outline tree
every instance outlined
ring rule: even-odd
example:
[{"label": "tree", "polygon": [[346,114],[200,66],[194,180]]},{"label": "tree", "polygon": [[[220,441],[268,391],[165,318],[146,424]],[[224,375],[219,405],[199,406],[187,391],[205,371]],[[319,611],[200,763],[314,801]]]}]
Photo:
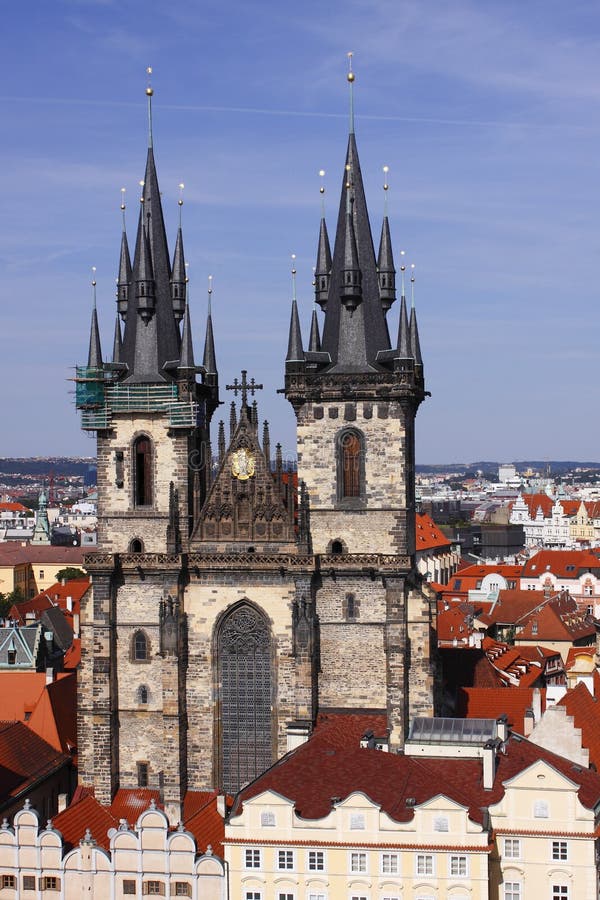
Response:
[{"label": "tree", "polygon": [[4,593],[0,592],[0,618],[5,618],[13,604],[22,603],[25,599],[25,598],[20,587],[15,587],[12,592]]},{"label": "tree", "polygon": [[58,571],[55,576],[56,582],[68,581],[76,579],[83,579],[87,577],[86,573],[82,570],[76,567],[68,566]]}]

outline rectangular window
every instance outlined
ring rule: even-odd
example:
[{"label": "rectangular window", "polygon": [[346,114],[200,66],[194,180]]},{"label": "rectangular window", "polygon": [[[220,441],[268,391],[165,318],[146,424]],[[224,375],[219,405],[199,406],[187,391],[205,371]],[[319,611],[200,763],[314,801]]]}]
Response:
[{"label": "rectangular window", "polygon": [[519,839],[509,838],[504,838],[504,857],[508,859],[520,859],[521,855],[521,845]]},{"label": "rectangular window", "polygon": [[148,762],[139,762],[136,764],[137,768],[137,777],[138,787],[147,787],[149,782],[148,775]]},{"label": "rectangular window", "polygon": [[293,893],[284,892],[280,892],[278,895],[278,900],[294,900],[294,896]]},{"label": "rectangular window", "polygon": [[364,852],[352,852],[350,856],[350,868],[352,873],[367,873],[367,854]]},{"label": "rectangular window", "polygon": [[323,893],[309,893],[307,899],[308,900],[326,900],[326,895]]},{"label": "rectangular window", "polygon": [[3,889],[16,889],[16,879],[14,875],[4,874],[1,878],[1,885]]},{"label": "rectangular window", "polygon": [[179,881],[175,881],[175,896],[191,897],[192,893],[191,884],[187,882]]},{"label": "rectangular window", "polygon": [[160,896],[165,896],[165,886],[162,881],[154,880],[149,880],[143,883],[143,895]]},{"label": "rectangular window", "polygon": [[123,895],[136,895],[136,881],[132,879],[125,879],[123,882]]},{"label": "rectangular window", "polygon": [[399,870],[399,855],[396,853],[387,853],[385,852],[381,854],[381,874],[398,874]]},{"label": "rectangular window", "polygon": [[468,873],[467,860],[467,856],[457,855],[450,855],[450,875],[457,877],[466,877]]},{"label": "rectangular window", "polygon": [[261,892],[259,891],[246,891],[245,894],[245,900],[261,900]]},{"label": "rectangular window", "polygon": [[567,841],[556,840],[552,842],[552,860],[561,861],[567,861],[568,857],[568,848]]},{"label": "rectangular window", "polygon": [[522,896],[521,891],[521,882],[504,882],[504,893],[503,900],[521,900]]},{"label": "rectangular window", "polygon": [[294,866],[294,852],[291,850],[278,850],[277,861],[278,869],[283,870],[293,870]]},{"label": "rectangular window", "polygon": [[55,876],[45,876],[40,879],[41,885],[41,890],[54,891],[60,891],[60,879]]},{"label": "rectangular window", "polygon": [[260,849],[248,848],[245,851],[245,868],[261,868],[261,853]]},{"label": "rectangular window", "polygon": [[552,900],[568,900],[569,892],[568,886],[564,885],[552,885]]},{"label": "rectangular window", "polygon": [[25,875],[22,882],[24,891],[35,891],[36,887],[35,880],[35,876],[29,875]]},{"label": "rectangular window", "polygon": [[433,862],[433,855],[429,854],[417,854],[416,859],[416,871],[417,875],[433,875],[434,871]]},{"label": "rectangular window", "polygon": [[324,857],[324,851],[319,851],[313,850],[308,852],[308,867],[309,871],[324,871],[325,866]]}]

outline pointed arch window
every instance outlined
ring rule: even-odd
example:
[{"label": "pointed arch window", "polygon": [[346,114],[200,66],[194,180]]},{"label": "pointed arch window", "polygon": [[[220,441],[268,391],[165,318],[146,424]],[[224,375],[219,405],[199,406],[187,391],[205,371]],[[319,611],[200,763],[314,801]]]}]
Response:
[{"label": "pointed arch window", "polygon": [[345,429],[338,435],[337,458],[337,492],[339,501],[359,502],[365,500],[365,450],[364,435],[356,429]]},{"label": "pointed arch window", "polygon": [[134,485],[134,506],[151,506],[153,501],[152,455],[152,443],[149,437],[145,435],[141,435],[134,442],[133,447]]},{"label": "pointed arch window", "polygon": [[223,619],[217,634],[217,678],[219,687],[220,731],[219,757],[221,786],[225,791],[234,793],[243,785],[252,780],[273,763],[273,690],[274,680],[270,626],[262,613],[248,602],[243,602]]},{"label": "pointed arch window", "polygon": [[133,660],[137,662],[147,661],[149,657],[149,644],[147,636],[141,629],[135,632],[133,639],[132,650]]}]

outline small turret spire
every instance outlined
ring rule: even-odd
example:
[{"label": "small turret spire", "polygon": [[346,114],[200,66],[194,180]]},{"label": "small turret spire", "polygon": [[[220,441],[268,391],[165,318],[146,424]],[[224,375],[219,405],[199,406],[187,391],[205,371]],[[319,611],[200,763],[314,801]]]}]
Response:
[{"label": "small turret spire", "polygon": [[217,369],[212,321],[212,309],[211,311],[213,286],[212,287],[213,276],[209,274],[208,281],[208,306],[206,330],[206,334],[204,348],[203,365],[207,374],[213,375],[217,375]]},{"label": "small turret spire", "polygon": [[230,407],[230,441],[232,440],[235,433],[237,427],[236,412],[236,406],[235,401],[232,401]]},{"label": "small turret spire", "polygon": [[384,213],[377,265],[381,305],[386,314],[396,299],[395,272],[387,209],[387,193],[389,186],[387,182],[388,166],[384,166]]},{"label": "small turret spire", "polygon": [[146,70],[148,77],[146,91],[148,107],[148,148],[153,148],[152,118],[152,97],[154,92],[151,83],[150,77],[152,74],[152,67],[148,66]]},{"label": "small turret spire", "polygon": [[121,363],[122,339],[120,320],[118,313],[116,315],[113,348],[113,354],[112,363]]},{"label": "small turret spire", "polygon": [[136,257],[138,261],[136,276],[136,288],[137,310],[146,325],[151,319],[155,309],[155,290],[151,251],[146,228],[143,221],[144,205],[142,205],[140,216],[140,226],[138,232],[138,246],[136,250]]},{"label": "small turret spire", "polygon": [[352,135],[354,132],[354,99],[353,86],[355,79],[355,75],[352,69],[352,64],[353,52],[351,51],[347,53],[348,61],[348,68],[347,79],[349,83],[350,105],[350,117],[349,130]]},{"label": "small turret spire", "polygon": [[[174,253],[171,280],[171,292],[173,307],[173,313],[178,324],[182,321],[186,304],[186,268],[183,245],[181,221],[181,213],[183,202],[181,193],[178,201],[180,218]],[[180,190],[183,191],[184,184],[179,184]]]},{"label": "small turret spire", "polygon": [[93,274],[92,283],[92,295],[93,305],[91,321],[90,336],[88,359],[88,368],[102,368],[102,356],[96,305],[96,266],[91,269]]},{"label": "small turret spire", "polygon": [[190,304],[189,301],[185,304],[183,330],[181,348],[181,353],[179,369],[195,370],[190,313]]},{"label": "small turret spire", "polygon": [[410,338],[407,311],[405,292],[405,276],[404,251],[401,251],[402,260],[401,271],[401,301],[397,348],[400,359],[406,359],[411,357],[410,344]]},{"label": "small turret spire", "polygon": [[126,190],[123,186],[120,191],[121,195],[121,200],[120,207],[122,215],[122,232],[120,254],[119,268],[117,280],[117,306],[118,312],[124,322],[126,319],[129,300],[129,294],[132,277],[132,270],[129,250],[126,231],[126,221],[125,217],[126,203]]},{"label": "small turret spire", "polygon": [[[320,188],[320,192],[322,196],[322,212],[320,224],[317,258],[315,270],[315,300],[324,310],[327,302],[331,276],[332,260],[329,240],[325,218],[324,199],[325,188],[322,182]],[[320,170],[319,174],[322,178],[325,174],[324,170]]]},{"label": "small turret spire", "polygon": [[318,320],[316,311],[313,307],[309,343],[309,351],[314,352],[321,352],[321,343]]},{"label": "small turret spire", "polygon": [[304,361],[304,355],[300,325],[296,297],[296,271],[295,262],[296,256],[292,253],[292,291],[293,295],[288,346],[288,350],[286,358],[286,362],[297,362]]},{"label": "small turret spire", "polygon": [[224,423],[222,420],[219,422],[218,435],[218,445],[219,463],[221,466],[224,460],[226,451],[225,436],[225,428]]},{"label": "small turret spire", "polygon": [[263,452],[270,470],[270,437],[269,424],[267,420],[265,420],[263,426],[262,446]]},{"label": "small turret spire", "polygon": [[340,287],[340,298],[343,305],[352,314],[362,300],[362,275],[360,267],[353,218],[352,208],[353,200],[351,196],[351,168],[348,164],[347,168],[346,197],[346,219],[344,237],[342,280]]},{"label": "small turret spire", "polygon": [[414,263],[411,266],[411,309],[409,326],[411,355],[414,359],[416,365],[422,365],[422,359],[415,307],[414,300],[414,285],[415,281],[414,268]]}]

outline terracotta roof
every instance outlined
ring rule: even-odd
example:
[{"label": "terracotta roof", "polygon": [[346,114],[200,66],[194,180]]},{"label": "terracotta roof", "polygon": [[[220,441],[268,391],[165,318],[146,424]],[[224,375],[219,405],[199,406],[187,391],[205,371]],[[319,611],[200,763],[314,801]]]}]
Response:
[{"label": "terracotta roof", "polygon": [[523,577],[538,577],[549,571],[557,577],[577,579],[582,572],[592,569],[596,575],[600,575],[600,559],[593,552],[586,550],[541,550],[527,561],[523,567]]},{"label": "terracotta roof", "polygon": [[514,624],[525,615],[531,612],[548,600],[543,591],[531,590],[516,590],[506,589],[498,591],[498,597],[487,612],[481,616],[482,620],[488,624]]},{"label": "terracotta roof", "polygon": [[[457,642],[468,642],[469,636],[473,630],[472,620],[474,611],[473,607],[462,603],[450,607],[447,609],[441,608],[438,604],[437,625],[437,636],[438,642],[452,642],[456,639]],[[464,606],[470,607],[465,611]]]},{"label": "terracotta roof", "polygon": [[565,669],[570,669],[574,664],[578,656],[586,656],[593,660],[596,654],[596,648],[593,644],[587,646],[579,647],[571,647],[569,648],[565,664]]},{"label": "terracotta roof", "polygon": [[11,671],[3,671],[0,675],[0,686],[2,701],[2,714],[5,720],[16,720],[24,722],[32,712],[46,686],[46,678],[45,673],[30,671],[15,672]]},{"label": "terracotta roof", "polygon": [[575,600],[566,593],[562,593],[549,599],[541,608],[533,610],[522,617],[519,622],[518,640],[563,641],[592,643],[596,636],[596,629],[593,619],[588,615],[580,611]]},{"label": "terracotta roof", "polygon": [[217,808],[218,793],[216,791],[210,792],[188,791],[184,799],[183,812],[184,827],[194,835],[199,852],[205,852],[209,845],[218,856],[223,857],[224,821]]},{"label": "terracotta roof", "polygon": [[[497,718],[505,713],[511,725],[520,733],[524,732],[525,711],[533,706],[533,688],[514,687],[482,688],[469,687],[471,688],[460,688],[457,697],[457,715],[467,718]],[[546,706],[546,689],[540,689],[542,713]]]},{"label": "terracotta roof", "polygon": [[415,517],[416,521],[416,550],[421,551],[429,549],[442,548],[450,547],[452,543],[428,515],[417,513]]},{"label": "terracotta roof", "polygon": [[[499,801],[504,793],[503,782],[512,778],[539,760],[544,760],[579,786],[578,796],[584,806],[591,810],[600,800],[600,776],[519,737],[512,734],[504,746],[506,752],[498,754],[493,789],[485,792],[482,783],[482,766],[480,760],[415,757],[360,748],[353,736],[357,730],[350,727],[342,740],[343,728],[338,729],[339,743],[320,741],[316,732],[308,741],[289,753],[257,779],[239,793],[232,812],[237,813],[244,802],[268,790],[274,791],[294,802],[296,813],[307,819],[321,819],[331,811],[331,797],[336,796],[343,800],[356,790],[363,792],[395,821],[410,821],[414,815],[414,808],[406,802],[410,796],[418,806],[441,794],[468,808],[470,817],[483,825],[482,809]],[[349,723],[351,715],[343,716]]]},{"label": "terracotta roof", "polygon": [[41,695],[35,707],[27,724],[35,732],[52,746],[66,754],[73,755],[77,745],[77,685],[75,672],[64,675],[46,686]]},{"label": "terracotta roof", "polygon": [[0,807],[9,803],[41,779],[70,764],[70,758],[56,750],[21,722],[0,721]]},{"label": "terracotta roof", "polygon": [[93,795],[88,793],[83,796],[76,801],[74,796],[73,801],[69,807],[53,818],[53,827],[60,832],[67,849],[77,846],[88,828],[99,846],[108,851],[110,842],[108,836],[108,831],[113,828],[118,828],[119,822],[111,813],[109,809],[98,802]]},{"label": "terracotta roof", "polygon": [[25,544],[9,541],[11,542],[0,542],[0,566],[12,566],[24,563],[44,563],[49,565],[56,564],[60,566],[71,565],[82,567],[85,548],[47,545],[39,545]]},{"label": "terracotta roof", "polygon": [[582,746],[588,749],[590,763],[594,764],[596,768],[600,768],[600,704],[590,692],[585,684],[580,682],[576,687],[566,692],[557,705],[563,706],[566,710],[567,714],[573,717],[575,727],[581,730]]},{"label": "terracotta roof", "polygon": [[529,514],[532,519],[536,517],[537,511],[541,506],[544,517],[550,517],[554,502],[546,493],[537,493],[535,494],[521,494],[522,498],[529,510]]},{"label": "terracotta roof", "polygon": [[16,502],[0,502],[0,512],[20,512],[25,513],[31,516],[34,516],[34,511],[20,503]]},{"label": "terracotta roof", "polygon": [[63,660],[63,666],[66,671],[75,671],[81,662],[81,639],[77,638],[74,638],[72,645],[65,653]]},{"label": "terracotta roof", "polygon": [[160,801],[160,791],[148,788],[138,788],[134,789],[119,789],[115,795],[110,806],[111,814],[118,820],[125,819],[133,829],[140,814],[150,807],[150,803],[153,799],[157,807],[162,809],[163,805]]}]

